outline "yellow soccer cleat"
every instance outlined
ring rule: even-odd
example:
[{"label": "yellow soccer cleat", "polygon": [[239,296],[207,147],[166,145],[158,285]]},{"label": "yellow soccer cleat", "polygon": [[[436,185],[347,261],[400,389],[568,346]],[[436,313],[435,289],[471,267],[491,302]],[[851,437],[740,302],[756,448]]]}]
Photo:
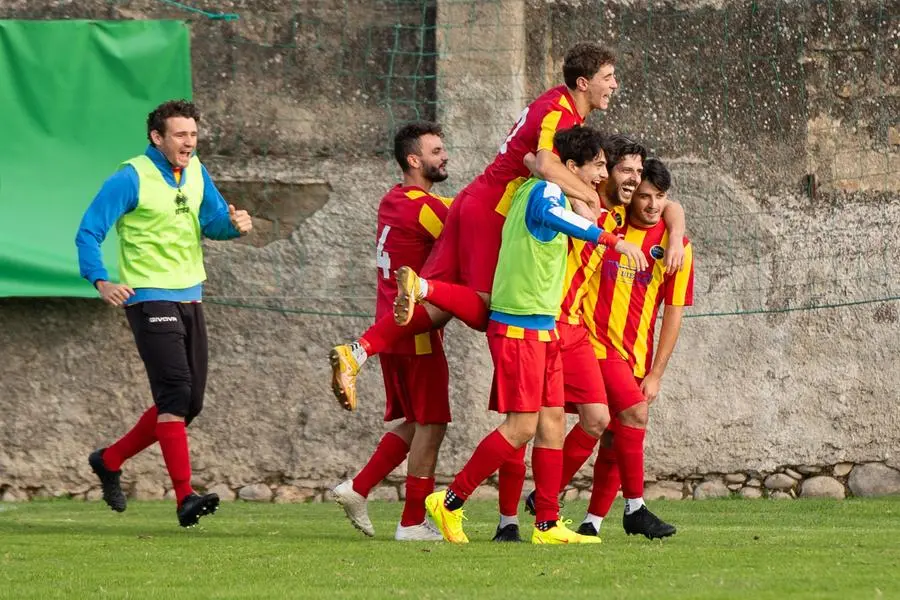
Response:
[{"label": "yellow soccer cleat", "polygon": [[452,511],[448,510],[444,505],[444,501],[446,496],[446,490],[430,494],[425,500],[426,508],[434,523],[446,541],[454,543],[468,543],[469,541],[462,528],[462,522],[465,518],[463,509],[459,509]]},{"label": "yellow soccer cleat", "polygon": [[535,527],[532,536],[532,544],[600,544],[602,540],[598,537],[581,535],[571,530],[566,525],[572,522],[568,520],[564,522],[560,520],[555,526],[546,531],[541,531]]},{"label": "yellow soccer cleat", "polygon": [[331,351],[329,357],[332,369],[332,383],[333,393],[344,410],[353,411],[357,408],[356,379],[360,369],[359,365],[353,354],[349,345],[337,345]]},{"label": "yellow soccer cleat", "polygon": [[416,303],[421,300],[418,296],[419,288],[419,276],[410,267],[404,266],[398,269],[395,273],[395,277],[398,289],[398,293],[394,303],[394,319],[396,324],[400,326],[405,326],[411,321]]}]

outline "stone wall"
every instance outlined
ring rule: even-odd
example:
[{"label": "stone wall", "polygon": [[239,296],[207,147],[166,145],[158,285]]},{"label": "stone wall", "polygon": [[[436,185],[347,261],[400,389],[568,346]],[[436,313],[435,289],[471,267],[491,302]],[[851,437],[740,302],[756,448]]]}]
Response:
[{"label": "stone wall", "polygon": [[[394,123],[433,111],[447,125],[452,175],[440,192],[455,193],[487,162],[526,101],[557,80],[562,53],[575,40],[603,38],[618,45],[621,89],[608,113],[591,119],[605,129],[636,132],[672,165],[698,257],[694,318],[688,318],[651,419],[647,450],[648,492],[695,497],[756,489],[800,495],[815,485],[834,493],[868,493],[853,480],[875,469],[883,481],[895,481],[900,462],[896,334],[900,301],[841,306],[849,301],[899,297],[895,224],[899,221],[897,2],[736,2],[541,2],[443,2],[414,11],[392,2],[320,3],[257,1],[193,3],[242,16],[230,23],[193,16],[152,0],[71,2],[8,0],[0,5],[0,18],[190,18],[192,27],[195,97],[205,112],[202,157],[235,201],[256,209],[259,231],[243,244],[208,243],[208,314],[211,354],[207,409],[191,430],[196,486],[246,498],[311,499],[361,466],[382,433],[383,394],[377,361],[369,362],[360,380],[360,411],[351,415],[339,410],[330,393],[327,354],[332,344],[353,338],[368,325],[373,302],[374,228],[377,200],[398,176],[384,150]],[[86,459],[91,449],[114,440],[150,402],[145,376],[122,314],[95,301],[0,299],[0,492],[4,499],[72,494],[97,497]],[[482,337],[453,323],[447,333],[454,418],[439,464],[439,481],[447,481],[498,418],[484,409],[491,372]],[[124,480],[138,497],[161,497],[169,484],[157,448],[127,464]],[[399,475],[381,493],[389,499],[400,495]],[[432,44],[441,58],[428,65]]]}]

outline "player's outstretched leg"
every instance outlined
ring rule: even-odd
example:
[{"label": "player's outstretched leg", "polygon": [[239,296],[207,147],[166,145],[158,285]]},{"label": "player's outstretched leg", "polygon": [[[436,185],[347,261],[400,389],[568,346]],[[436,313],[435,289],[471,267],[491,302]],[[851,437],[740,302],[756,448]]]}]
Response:
[{"label": "player's outstretched leg", "polygon": [[432,279],[427,280],[419,276],[411,268],[404,266],[397,270],[395,274],[398,292],[394,305],[394,317],[397,325],[404,326],[411,322],[416,305],[427,302],[464,322],[468,326],[478,331],[486,331],[490,313],[488,300],[474,290],[463,285],[449,283]]}]

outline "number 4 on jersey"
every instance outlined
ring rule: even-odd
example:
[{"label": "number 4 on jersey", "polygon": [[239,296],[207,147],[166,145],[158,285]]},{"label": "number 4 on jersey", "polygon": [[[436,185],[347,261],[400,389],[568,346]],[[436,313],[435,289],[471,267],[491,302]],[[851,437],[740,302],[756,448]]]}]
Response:
[{"label": "number 4 on jersey", "polygon": [[391,275],[391,266],[390,257],[388,253],[384,251],[384,248],[391,226],[386,225],[383,229],[378,241],[376,251],[376,267],[382,270],[382,275],[384,279],[390,279]]}]

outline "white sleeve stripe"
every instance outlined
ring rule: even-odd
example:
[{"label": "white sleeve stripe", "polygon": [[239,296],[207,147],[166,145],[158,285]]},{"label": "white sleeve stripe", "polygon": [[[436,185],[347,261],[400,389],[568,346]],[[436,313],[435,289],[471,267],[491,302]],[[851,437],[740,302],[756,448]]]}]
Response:
[{"label": "white sleeve stripe", "polygon": [[578,228],[584,231],[588,231],[593,224],[592,222],[576,213],[567,210],[560,206],[554,206],[548,211],[553,215]]}]

